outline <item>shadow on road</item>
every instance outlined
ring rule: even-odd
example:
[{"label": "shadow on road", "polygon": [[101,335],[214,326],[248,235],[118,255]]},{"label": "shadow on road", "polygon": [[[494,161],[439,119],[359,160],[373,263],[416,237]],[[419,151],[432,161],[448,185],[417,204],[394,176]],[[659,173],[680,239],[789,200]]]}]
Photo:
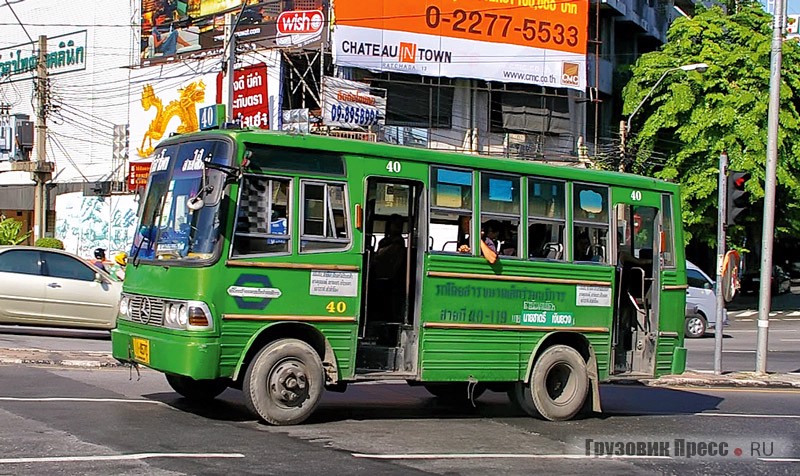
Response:
[{"label": "shadow on road", "polygon": [[[401,385],[381,385],[359,386],[343,394],[326,392],[316,412],[307,421],[308,425],[355,420],[476,419],[485,418],[531,418],[510,402],[504,393],[487,392],[472,404],[455,404],[444,402],[422,390]],[[693,414],[716,409],[724,399],[691,391],[652,387],[637,384],[601,385],[602,414],[589,413],[580,418],[587,420],[626,416]],[[239,422],[252,421],[256,419],[249,411],[240,392],[228,389],[219,399],[203,404],[192,403],[176,394],[167,392],[147,395],[148,398],[162,402],[178,410],[212,420]]]},{"label": "shadow on road", "polygon": [[[773,295],[771,301],[771,311],[791,311],[800,309],[800,288],[793,286],[792,290],[788,293],[777,295]],[[742,294],[736,296],[731,303],[727,303],[726,307],[729,311],[748,310],[753,310],[758,309],[759,299],[758,293]]]}]

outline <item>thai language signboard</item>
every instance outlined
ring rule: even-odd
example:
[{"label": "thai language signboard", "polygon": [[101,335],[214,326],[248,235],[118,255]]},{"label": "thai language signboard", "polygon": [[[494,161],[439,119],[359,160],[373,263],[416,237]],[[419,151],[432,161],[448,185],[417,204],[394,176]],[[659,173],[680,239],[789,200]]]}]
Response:
[{"label": "thai language signboard", "polygon": [[[242,127],[253,127],[265,129],[269,129],[269,105],[267,89],[267,66],[262,63],[235,70],[234,74],[233,91],[232,118],[240,123]],[[217,76],[217,103],[223,103],[225,99],[221,97],[223,76],[221,72]]]},{"label": "thai language signboard", "polygon": [[146,186],[151,167],[151,163],[149,160],[144,162],[130,162],[129,165],[128,179],[127,183],[129,191],[135,191],[143,188]]},{"label": "thai language signboard", "polygon": [[[46,65],[49,75],[54,75],[86,69],[87,53],[87,34],[86,30],[47,38]],[[9,82],[32,79],[37,67],[39,54],[38,42],[17,45],[0,49],[0,81]]]},{"label": "thai language signboard", "polygon": [[338,65],[364,68],[376,71],[392,71],[433,76],[459,77],[567,88],[582,90],[586,87],[586,62],[589,0],[408,0],[401,2],[365,2],[358,0],[337,0],[334,4],[335,25],[333,42],[334,62]]},{"label": "thai language signboard", "polygon": [[323,124],[332,127],[348,129],[361,129],[384,123],[386,110],[386,99],[381,97],[370,94],[370,88],[367,84],[334,77],[323,77],[322,84],[323,118]]}]

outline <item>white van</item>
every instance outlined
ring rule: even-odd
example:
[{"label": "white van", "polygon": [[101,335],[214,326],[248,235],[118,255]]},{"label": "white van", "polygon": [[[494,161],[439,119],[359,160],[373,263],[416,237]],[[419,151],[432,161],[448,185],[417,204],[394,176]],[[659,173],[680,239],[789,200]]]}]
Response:
[{"label": "white van", "polygon": [[[708,275],[695,265],[687,260],[687,313],[685,319],[685,337],[696,338],[701,337],[705,334],[706,330],[715,326],[717,311],[717,299],[715,293],[715,283]],[[723,317],[724,326],[728,324],[727,311],[723,308]],[[695,312],[688,312],[691,308]]]}]

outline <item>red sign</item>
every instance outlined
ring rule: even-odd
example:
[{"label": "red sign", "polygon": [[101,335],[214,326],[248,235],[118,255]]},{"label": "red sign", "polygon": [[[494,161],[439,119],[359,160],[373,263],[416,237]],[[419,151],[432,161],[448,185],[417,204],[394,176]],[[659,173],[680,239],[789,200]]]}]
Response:
[{"label": "red sign", "polygon": [[322,12],[318,10],[299,10],[297,11],[286,11],[280,14],[277,20],[277,32],[284,35],[295,34],[311,34],[321,32],[324,21],[324,17]]},{"label": "red sign", "polygon": [[148,177],[150,172],[151,162],[129,162],[128,185],[128,191],[134,191],[146,187]]},{"label": "red sign", "polygon": [[[234,120],[238,120],[242,127],[254,127],[264,129],[269,129],[269,103],[267,93],[267,67],[264,63],[235,70],[234,74],[232,116]],[[222,73],[218,73],[217,78],[217,92],[216,103],[223,103],[222,95]]]}]

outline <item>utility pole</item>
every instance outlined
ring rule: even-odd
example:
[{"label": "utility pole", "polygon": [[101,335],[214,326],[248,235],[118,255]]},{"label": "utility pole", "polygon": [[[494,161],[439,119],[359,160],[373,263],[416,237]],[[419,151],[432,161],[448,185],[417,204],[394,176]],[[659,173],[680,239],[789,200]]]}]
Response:
[{"label": "utility pole", "polygon": [[719,158],[718,191],[718,211],[717,244],[716,287],[716,302],[717,306],[715,318],[715,342],[714,365],[714,373],[718,375],[722,373],[723,324],[725,303],[722,286],[723,272],[723,263],[726,245],[727,172],[728,166],[728,156],[726,152],[722,152]]},{"label": "utility pole", "polygon": [[628,128],[625,120],[621,120],[619,128],[620,138],[620,161],[618,167],[618,172],[625,172],[626,168],[625,164],[627,152],[626,148],[627,146],[627,132]]},{"label": "utility pole", "polygon": [[45,236],[46,228],[46,195],[45,184],[52,179],[52,166],[46,162],[46,140],[47,132],[46,117],[48,110],[49,95],[48,86],[48,74],[46,61],[47,55],[47,36],[41,35],[38,40],[39,53],[37,63],[36,91],[37,95],[37,105],[35,131],[36,163],[30,178],[35,182],[34,199],[34,222],[33,233],[34,241]]},{"label": "utility pole", "polygon": [[773,246],[775,201],[776,187],[776,168],[777,164],[781,74],[783,37],[782,32],[784,24],[785,12],[784,0],[775,0],[772,43],[771,48],[771,58],[768,121],[768,136],[764,192],[765,190],[763,217],[761,267],[760,276],[759,311],[758,317],[756,361],[756,374],[766,374],[768,342],[769,314],[771,301],[772,260]]}]

